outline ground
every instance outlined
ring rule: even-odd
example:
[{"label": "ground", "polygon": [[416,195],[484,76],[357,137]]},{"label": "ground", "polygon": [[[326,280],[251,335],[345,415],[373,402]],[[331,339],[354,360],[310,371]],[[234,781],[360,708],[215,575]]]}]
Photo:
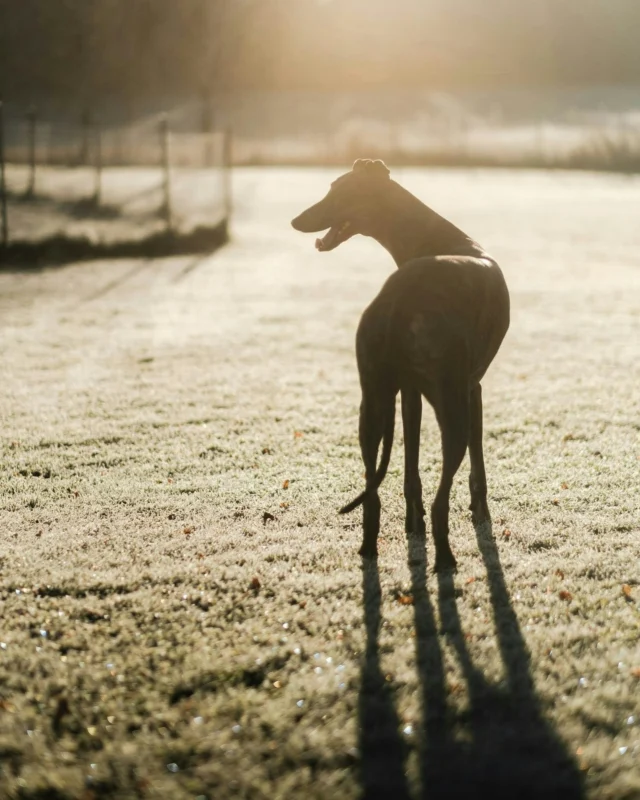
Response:
[{"label": "ground", "polygon": [[[439,579],[432,574],[433,545],[403,534],[401,435],[399,429],[390,472],[382,488],[383,528],[378,562],[361,563],[359,517],[339,517],[335,511],[364,487],[357,435],[358,385],[353,342],[359,315],[395,266],[373,241],[356,238],[329,255],[314,252],[312,237],[293,232],[288,220],[325,192],[336,170],[237,170],[233,242],[209,258],[84,263],[32,273],[0,272],[0,326],[2,334],[0,521],[0,797],[7,798],[454,798],[640,798],[640,384],[640,232],[636,217],[640,180],[601,175],[521,172],[397,170],[393,176],[484,244],[501,262],[512,293],[512,327],[484,382],[486,455],[493,526],[474,530],[469,516],[466,460],[451,495],[452,543],[460,571]],[[440,456],[436,424],[427,408],[423,425],[421,467],[427,504],[435,492]]]}]

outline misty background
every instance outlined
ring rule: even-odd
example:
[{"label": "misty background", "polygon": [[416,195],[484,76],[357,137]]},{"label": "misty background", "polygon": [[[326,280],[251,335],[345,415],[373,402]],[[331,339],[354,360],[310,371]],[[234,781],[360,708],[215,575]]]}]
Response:
[{"label": "misty background", "polygon": [[594,167],[636,164],[640,115],[640,51],[635,40],[640,21],[640,5],[634,0],[429,0],[228,0],[84,0],[0,0],[0,92],[10,118],[19,118],[32,105],[47,119],[74,122],[89,113],[106,125],[126,125],[158,111],[170,112],[175,129],[230,128],[234,131],[234,160],[238,163],[292,163],[345,161],[366,151],[398,161],[560,163],[566,166],[582,163],[588,150]]}]

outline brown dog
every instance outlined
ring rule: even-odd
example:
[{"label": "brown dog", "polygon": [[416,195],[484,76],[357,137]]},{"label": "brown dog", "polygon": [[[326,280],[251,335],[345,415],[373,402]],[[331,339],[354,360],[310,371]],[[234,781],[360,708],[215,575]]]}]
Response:
[{"label": "brown dog", "polygon": [[[327,234],[316,241],[317,250],[330,251],[357,233],[373,237],[389,251],[400,269],[387,282],[363,315],[357,332],[356,347],[362,393],[359,436],[366,473],[366,491],[340,511],[346,513],[364,504],[362,556],[376,557],[380,518],[380,502],[377,491],[387,471],[393,440],[396,394],[401,391],[405,446],[405,469],[406,531],[425,534],[424,511],[418,465],[423,394],[434,409],[441,432],[443,459],[441,481],[431,509],[432,530],[436,549],[435,571],[457,566],[448,541],[449,498],[453,479],[469,446],[471,469],[469,480],[473,521],[479,523],[489,518],[482,440],[482,399],[480,382],[509,328],[509,294],[500,267],[479,245],[392,180],[384,162],[361,159],[354,162],[353,169],[333,182],[327,196],[291,221],[294,229],[308,233],[329,229]],[[381,440],[383,445],[380,467],[375,468]]]}]

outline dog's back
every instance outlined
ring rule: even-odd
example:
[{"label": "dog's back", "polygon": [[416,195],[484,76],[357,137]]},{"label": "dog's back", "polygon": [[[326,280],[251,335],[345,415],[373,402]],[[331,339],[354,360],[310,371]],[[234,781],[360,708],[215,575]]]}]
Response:
[{"label": "dog's back", "polygon": [[364,313],[358,330],[357,347],[359,362],[366,364],[373,360],[396,373],[398,384],[414,383],[410,376],[425,381],[445,361],[450,368],[452,359],[464,361],[459,367],[467,371],[470,385],[479,381],[493,359],[509,326],[509,296],[502,273],[497,264],[488,257],[457,256],[449,257],[439,256],[412,260],[388,278],[379,294]]}]

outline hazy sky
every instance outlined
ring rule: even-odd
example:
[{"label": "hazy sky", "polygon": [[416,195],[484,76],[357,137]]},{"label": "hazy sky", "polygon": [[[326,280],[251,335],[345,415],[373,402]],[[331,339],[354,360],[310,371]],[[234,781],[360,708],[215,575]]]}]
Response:
[{"label": "hazy sky", "polygon": [[427,87],[584,84],[621,82],[640,83],[640,50],[636,38],[640,25],[640,0],[179,0],[0,0],[0,92],[7,96],[48,94],[83,96],[156,95],[164,92],[192,94],[220,88],[294,88]]}]

